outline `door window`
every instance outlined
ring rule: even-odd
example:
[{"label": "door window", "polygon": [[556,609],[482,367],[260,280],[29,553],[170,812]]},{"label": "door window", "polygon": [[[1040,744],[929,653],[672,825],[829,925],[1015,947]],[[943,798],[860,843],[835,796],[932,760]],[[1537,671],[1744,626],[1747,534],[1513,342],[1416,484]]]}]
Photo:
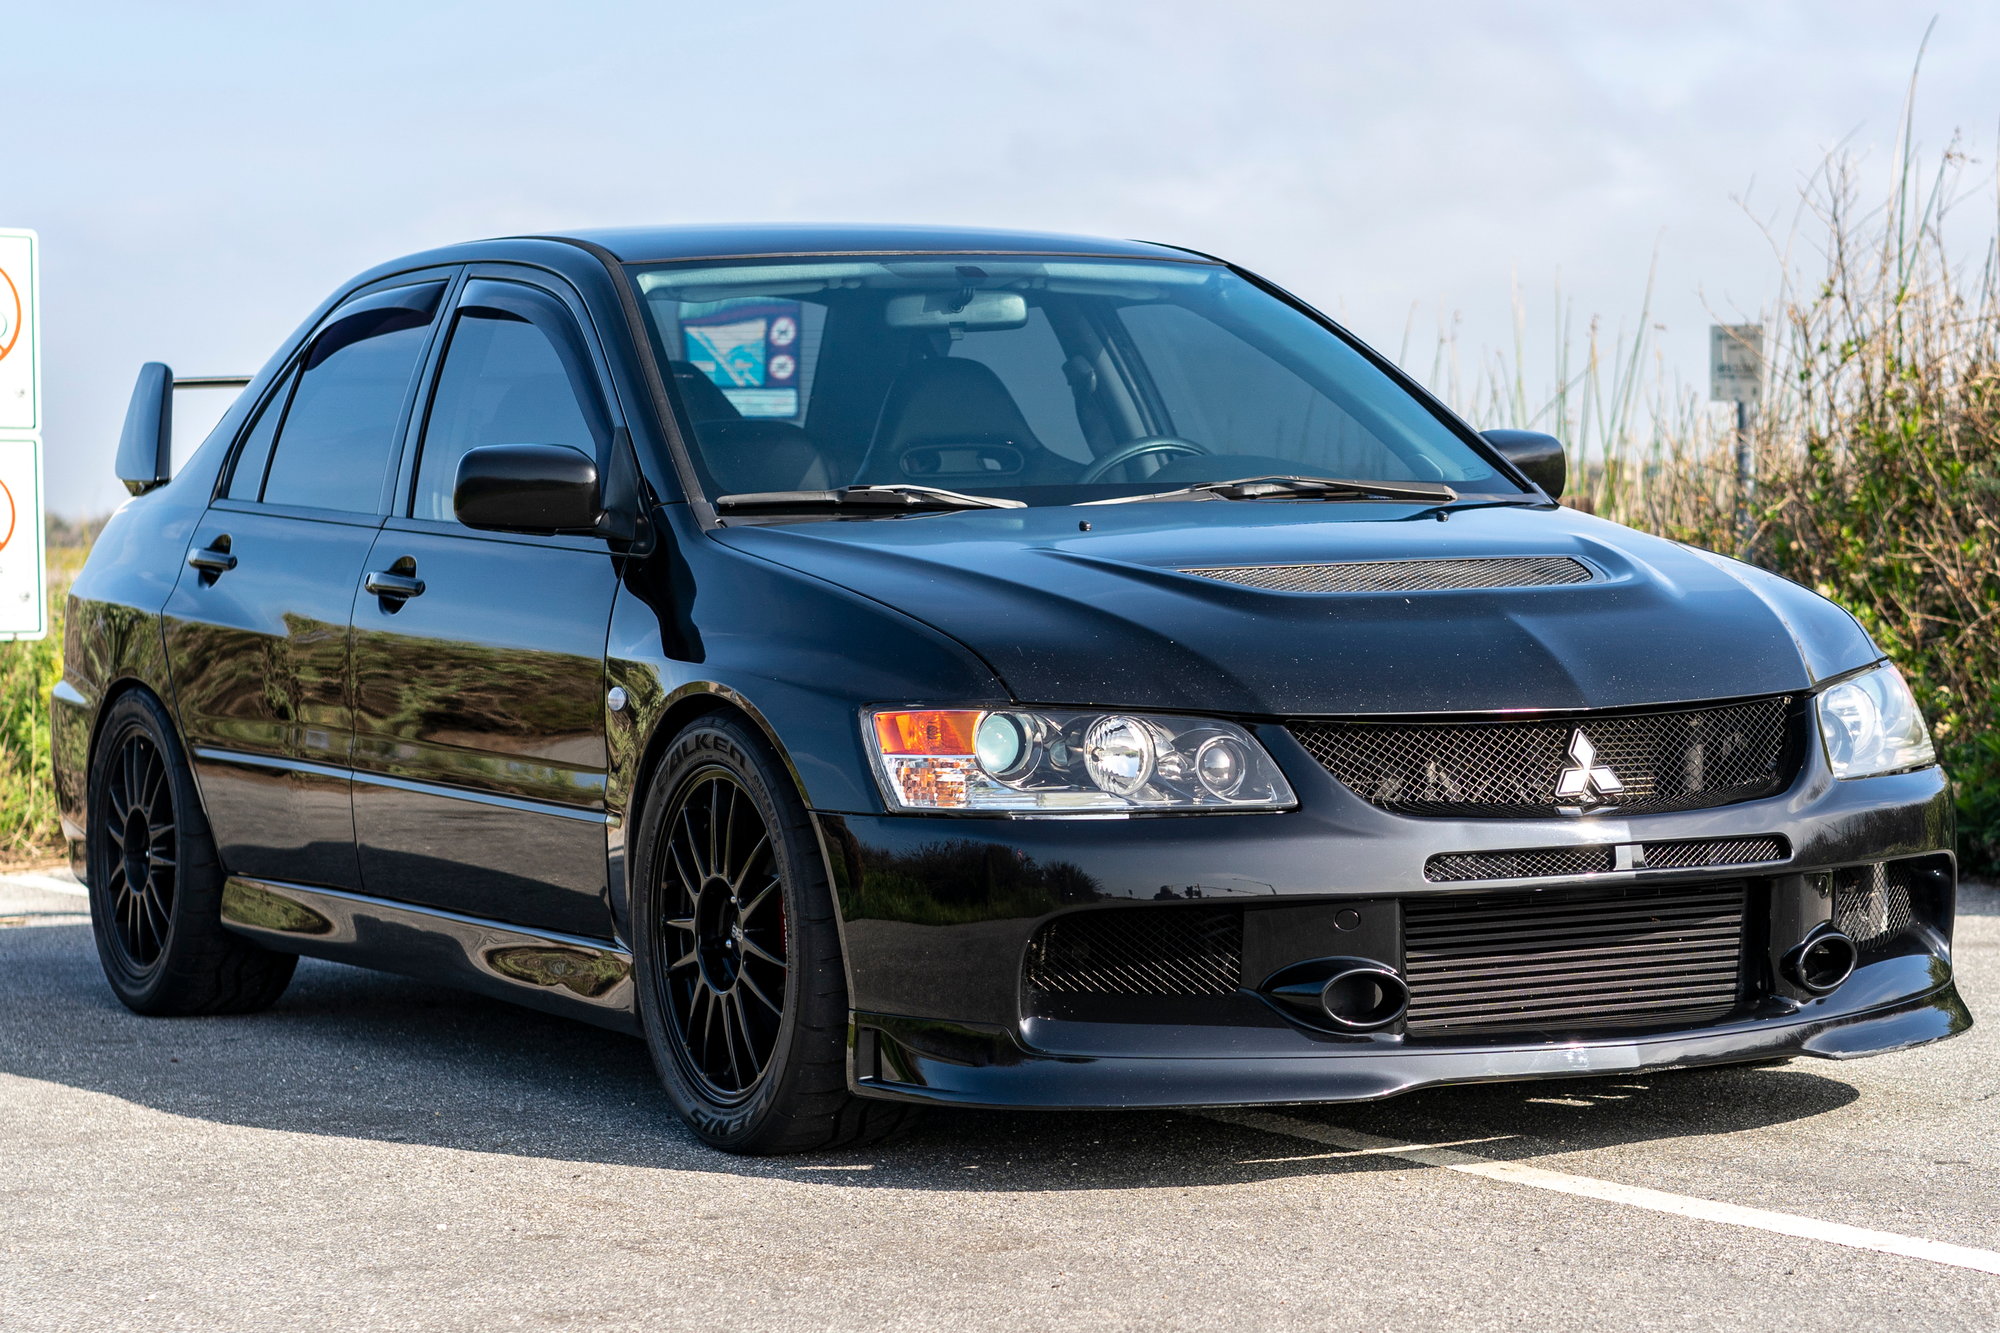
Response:
[{"label": "door window", "polygon": [[597,459],[605,432],[601,400],[593,388],[580,388],[577,377],[584,372],[580,338],[553,300],[518,285],[484,281],[473,284],[455,320],[427,419],[410,513],[414,518],[453,521],[452,498],[459,461],[468,450],[488,445],[528,443],[566,445]]},{"label": "door window", "polygon": [[295,371],[288,371],[264,403],[251,430],[245,439],[232,472],[226,494],[231,499],[255,501],[259,498],[271,452],[295,376]]},{"label": "door window", "polygon": [[266,503],[305,506],[370,514],[377,513],[408,389],[422,354],[440,284],[428,284],[428,301],[417,308],[407,304],[373,304],[375,298],[360,298],[351,314],[337,315],[309,346],[277,437],[261,497]]}]

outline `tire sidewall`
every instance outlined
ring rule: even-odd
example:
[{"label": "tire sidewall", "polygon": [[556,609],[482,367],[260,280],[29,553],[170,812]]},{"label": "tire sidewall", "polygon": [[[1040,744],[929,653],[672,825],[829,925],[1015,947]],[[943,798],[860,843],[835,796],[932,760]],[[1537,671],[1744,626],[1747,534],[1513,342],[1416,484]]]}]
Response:
[{"label": "tire sidewall", "polygon": [[[755,1138],[785,1101],[802,1034],[800,1020],[810,973],[825,962],[811,956],[814,947],[803,892],[825,879],[815,849],[800,846],[782,803],[799,806],[787,780],[760,739],[727,716],[711,716],[692,723],[676,737],[658,765],[648,791],[631,869],[634,977],[643,1034],[667,1093],[677,1111],[699,1137],[717,1148],[738,1149]],[[739,1100],[724,1104],[714,1099],[688,1067],[680,1035],[657,984],[660,964],[655,924],[662,909],[664,841],[681,793],[704,771],[720,767],[742,784],[768,829],[788,923],[788,949],[783,1011],[771,1061],[755,1086]]]}]

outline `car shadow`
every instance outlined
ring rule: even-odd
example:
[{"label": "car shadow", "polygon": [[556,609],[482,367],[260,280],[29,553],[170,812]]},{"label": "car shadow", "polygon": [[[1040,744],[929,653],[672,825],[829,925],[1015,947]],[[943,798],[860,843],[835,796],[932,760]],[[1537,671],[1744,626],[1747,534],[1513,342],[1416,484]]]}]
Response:
[{"label": "car shadow", "polygon": [[[803,1180],[846,1187],[1024,1191],[1185,1187],[1409,1167],[1406,1161],[1343,1153],[1190,1114],[1170,1112],[994,1112],[933,1110],[902,1136],[863,1150],[774,1159],[735,1158],[700,1146],[672,1114],[639,1041],[444,987],[308,960],[285,996],[265,1014],[228,1018],[148,1019],[122,1009],[103,983],[87,927],[51,925],[0,930],[0,1072],[120,1099],[169,1114],[240,1127],[578,1162]],[[1383,1102],[1286,1110],[1286,1114],[1388,1137],[1464,1144],[1481,1155],[1503,1159],[1651,1141],[1720,1135],[1806,1119],[1851,1103],[1859,1094],[1844,1081],[1796,1065],[1433,1089]]]}]

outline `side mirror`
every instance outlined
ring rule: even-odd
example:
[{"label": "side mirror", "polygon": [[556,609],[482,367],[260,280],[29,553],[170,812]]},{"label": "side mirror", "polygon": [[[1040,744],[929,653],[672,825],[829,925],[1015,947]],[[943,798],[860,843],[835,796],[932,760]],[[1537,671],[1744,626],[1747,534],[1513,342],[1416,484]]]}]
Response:
[{"label": "side mirror", "polygon": [[568,446],[545,444],[504,444],[479,447],[466,452],[459,461],[454,488],[454,512],[461,523],[473,528],[540,535],[597,530],[604,511],[597,464],[583,452]]},{"label": "side mirror", "polygon": [[1561,442],[1554,437],[1540,432],[1506,429],[1482,431],[1481,436],[1529,479],[1539,486],[1552,498],[1559,498],[1564,491],[1566,480],[1566,462]]},{"label": "side mirror", "polygon": [[116,472],[130,494],[138,495],[164,484],[170,479],[172,462],[171,398],[174,380],[171,368],[159,362],[147,362],[141,367],[122,430],[116,458]]}]

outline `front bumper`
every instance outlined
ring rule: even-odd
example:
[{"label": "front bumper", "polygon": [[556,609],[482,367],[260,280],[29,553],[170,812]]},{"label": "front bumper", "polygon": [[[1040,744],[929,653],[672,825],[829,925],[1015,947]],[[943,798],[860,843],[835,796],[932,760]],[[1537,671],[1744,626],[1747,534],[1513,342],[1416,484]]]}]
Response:
[{"label": "front bumper", "polygon": [[[1098,820],[818,815],[841,912],[853,1013],[851,1085],[863,1095],[995,1107],[1151,1107],[1363,1100],[1446,1083],[1589,1075],[1809,1055],[1845,1059],[1938,1040],[1968,1029],[1972,1020],[1950,981],[1952,810],[1948,783],[1938,770],[1840,783],[1811,760],[1789,793],[1731,807],[1645,816],[1524,821],[1415,819],[1381,811],[1279,754],[1302,799],[1297,812]],[[1790,845],[1787,860],[1726,876],[1754,884],[1751,900],[1788,922],[1778,903],[1825,870],[1927,855],[1942,886],[1913,925],[1828,996],[1805,994],[1774,976],[1769,948],[1758,945],[1737,1011],[1695,1026],[1606,1034],[1407,1035],[1399,1030],[1334,1036],[1289,1021],[1247,989],[1197,1011],[1173,1004],[1125,1005],[1114,1021],[1038,1009],[1024,989],[1023,959],[1038,928],[1074,909],[1188,899],[1260,908],[1403,902],[1440,894],[1697,883],[1718,878],[1716,870],[1626,870],[1580,877],[1482,883],[1428,883],[1424,864],[1433,853],[1777,835]]]}]

